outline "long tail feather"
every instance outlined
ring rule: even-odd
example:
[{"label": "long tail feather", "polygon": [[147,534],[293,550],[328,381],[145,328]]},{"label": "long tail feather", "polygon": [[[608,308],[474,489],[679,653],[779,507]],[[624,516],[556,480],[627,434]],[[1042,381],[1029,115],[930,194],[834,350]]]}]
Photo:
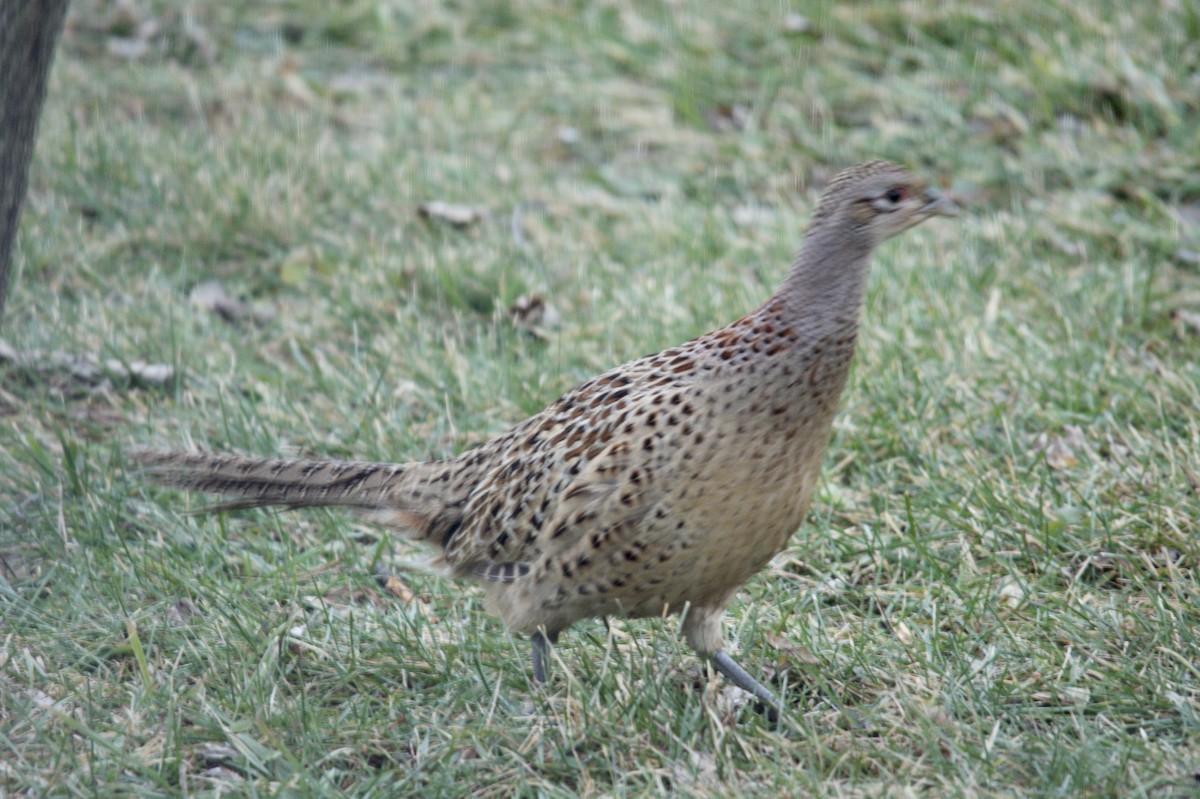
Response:
[{"label": "long tail feather", "polygon": [[432,464],[421,463],[401,464],[337,461],[317,461],[252,458],[225,454],[197,453],[136,449],[128,453],[129,460],[141,466],[148,478],[160,483],[220,495],[230,499],[215,509],[233,509],[275,505],[291,507],[342,506],[366,510],[375,510],[422,506],[430,499],[415,485]]}]

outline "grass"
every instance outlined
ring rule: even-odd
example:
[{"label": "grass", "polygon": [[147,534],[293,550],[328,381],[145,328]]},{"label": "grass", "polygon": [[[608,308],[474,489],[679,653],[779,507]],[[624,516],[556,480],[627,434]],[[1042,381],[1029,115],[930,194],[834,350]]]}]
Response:
[{"label": "grass", "polygon": [[[1185,797],[1200,794],[1200,178],[1200,17],[1190,3],[809,3],[396,3],[75,2],[59,55],[39,141],[4,337],[26,359],[0,368],[0,795],[421,795],[528,796],[689,795]],[[420,574],[402,574],[413,598],[388,593],[372,572],[410,554],[404,542],[338,513],[192,515],[204,499],[147,487],[123,468],[122,450],[137,443],[402,461],[457,453],[522,419],[586,376],[734,319],[766,296],[785,271],[820,183],[839,167],[874,156],[905,161],[970,205],[957,223],[932,222],[884,248],[875,261],[861,345],[811,518],[782,555],[739,594],[726,626],[744,664],[785,691],[797,725],[776,730],[703,672],[668,622],[582,623],[563,636],[550,689],[530,684],[526,646],[484,613],[476,591]],[[176,379],[162,386],[117,368],[81,381],[48,353],[172,365]],[[195,286],[212,280],[270,315],[232,323],[190,302]],[[537,293],[562,317],[536,336],[511,319],[509,306]],[[482,208],[479,221],[461,228],[418,211],[437,200]]]}]

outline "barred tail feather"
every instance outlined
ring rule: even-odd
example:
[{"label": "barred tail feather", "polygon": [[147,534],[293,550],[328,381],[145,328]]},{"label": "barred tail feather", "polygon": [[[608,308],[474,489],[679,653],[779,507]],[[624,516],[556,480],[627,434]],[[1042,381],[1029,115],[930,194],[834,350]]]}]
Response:
[{"label": "barred tail feather", "polygon": [[327,506],[341,506],[371,511],[411,508],[416,514],[428,507],[432,498],[415,486],[433,464],[419,463],[405,464],[253,458],[224,454],[181,452],[137,449],[128,453],[129,460],[140,466],[148,478],[159,483],[218,495],[229,498],[213,510],[240,509],[276,505],[292,508]]}]

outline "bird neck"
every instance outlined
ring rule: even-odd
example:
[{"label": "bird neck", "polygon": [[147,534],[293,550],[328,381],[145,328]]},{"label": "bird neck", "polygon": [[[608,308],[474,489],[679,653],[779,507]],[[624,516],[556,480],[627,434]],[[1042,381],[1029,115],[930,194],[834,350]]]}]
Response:
[{"label": "bird neck", "polygon": [[864,295],[871,247],[866,242],[857,242],[831,229],[818,227],[809,231],[805,238],[803,248],[781,286],[772,299],[792,320],[815,333],[832,333],[848,328],[856,328]]}]

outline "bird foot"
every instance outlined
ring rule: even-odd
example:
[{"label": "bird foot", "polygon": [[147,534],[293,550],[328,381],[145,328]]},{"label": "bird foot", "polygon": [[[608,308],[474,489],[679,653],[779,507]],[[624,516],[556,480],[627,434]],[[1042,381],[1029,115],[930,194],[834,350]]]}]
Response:
[{"label": "bird foot", "polygon": [[711,661],[718,672],[736,686],[750,693],[766,706],[768,719],[773,722],[777,721],[783,712],[783,706],[779,699],[768,689],[737,664],[728,653],[723,650],[719,650],[711,656]]}]

